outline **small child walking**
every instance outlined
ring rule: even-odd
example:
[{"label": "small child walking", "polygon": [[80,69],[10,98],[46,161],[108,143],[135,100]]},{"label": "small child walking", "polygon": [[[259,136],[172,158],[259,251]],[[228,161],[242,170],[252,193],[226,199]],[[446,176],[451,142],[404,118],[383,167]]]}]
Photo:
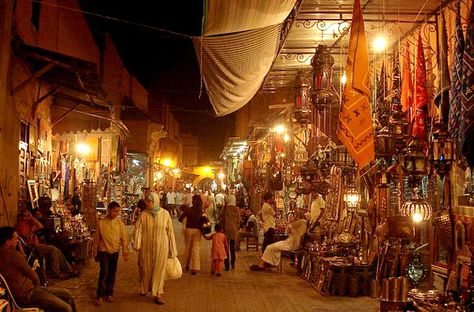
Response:
[{"label": "small child walking", "polygon": [[211,274],[220,277],[222,270],[224,261],[227,257],[228,249],[227,239],[220,224],[215,224],[215,233],[209,236],[205,236],[205,239],[212,240],[211,257]]},{"label": "small child walking", "polygon": [[107,216],[98,221],[94,239],[94,244],[95,260],[99,262],[100,268],[100,272],[98,280],[97,297],[94,303],[97,305],[101,305],[104,297],[108,303],[113,301],[113,292],[120,248],[122,248],[123,259],[126,261],[128,257],[128,246],[127,237],[125,229],[125,225],[119,217],[121,211],[119,203],[114,201],[109,203],[107,210]]}]

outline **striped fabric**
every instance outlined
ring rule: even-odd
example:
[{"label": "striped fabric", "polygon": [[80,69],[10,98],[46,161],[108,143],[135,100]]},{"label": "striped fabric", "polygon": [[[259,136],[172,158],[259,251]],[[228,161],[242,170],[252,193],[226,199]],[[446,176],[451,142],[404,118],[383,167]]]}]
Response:
[{"label": "striped fabric", "polygon": [[451,102],[449,114],[448,129],[451,137],[457,141],[461,140],[460,139],[461,106],[462,77],[463,60],[462,62],[464,46],[464,37],[462,28],[460,8],[460,3],[458,1],[456,11],[455,44],[454,53],[453,74],[451,88]]},{"label": "striped fabric", "polygon": [[275,1],[267,0],[207,0],[205,6],[205,19],[203,36],[206,36],[233,33],[265,27],[282,23],[289,14],[297,0],[279,0]]},{"label": "striped fabric", "polygon": [[463,57],[463,80],[461,98],[462,132],[461,135],[461,151],[470,166],[474,166],[474,2],[473,0],[469,16],[465,46]]},{"label": "striped fabric", "polygon": [[201,64],[201,73],[206,87],[207,93],[217,115],[222,116],[234,112],[249,102],[259,89],[277,54],[280,35],[280,24],[267,27],[233,34],[213,37],[197,37],[193,38],[196,53]]}]

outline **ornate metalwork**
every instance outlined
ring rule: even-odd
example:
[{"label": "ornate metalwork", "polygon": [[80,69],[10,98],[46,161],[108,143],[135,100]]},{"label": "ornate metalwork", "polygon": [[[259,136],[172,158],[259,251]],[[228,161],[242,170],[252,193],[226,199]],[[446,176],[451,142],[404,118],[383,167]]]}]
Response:
[{"label": "ornate metalwork", "polygon": [[337,38],[345,34],[349,29],[351,24],[347,21],[334,22],[332,23],[322,19],[315,20],[311,20],[307,19],[308,20],[304,20],[296,21],[295,26],[297,28],[313,29],[315,28],[322,32],[332,31],[332,37]]},{"label": "ornate metalwork", "polygon": [[282,60],[286,60],[290,61],[295,60],[299,63],[303,64],[306,63],[312,58],[313,54],[295,53],[280,53],[279,58]]},{"label": "ornate metalwork", "polygon": [[334,64],[334,58],[328,48],[324,45],[319,45],[312,60],[311,64],[313,68],[313,83],[312,98],[313,104],[316,109],[323,110],[329,107],[331,107],[337,104],[337,98],[332,91],[332,68]]}]

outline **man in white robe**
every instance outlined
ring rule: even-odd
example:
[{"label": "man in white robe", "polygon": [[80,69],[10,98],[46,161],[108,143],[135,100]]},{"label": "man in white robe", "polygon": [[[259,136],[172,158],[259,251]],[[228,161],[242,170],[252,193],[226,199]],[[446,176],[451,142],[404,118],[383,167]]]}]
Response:
[{"label": "man in white robe", "polygon": [[308,219],[310,219],[310,215],[308,212],[303,218],[296,221],[289,225],[287,229],[288,237],[287,239],[268,245],[258,263],[249,267],[253,271],[262,271],[265,267],[265,263],[275,266],[279,265],[281,258],[281,251],[293,251],[298,249],[301,241],[301,239],[307,230],[308,223]]},{"label": "man in white robe", "polygon": [[138,252],[138,261],[141,289],[141,295],[145,295],[150,291],[156,304],[162,305],[161,296],[164,294],[163,289],[165,277],[166,261],[171,257],[176,257],[178,255],[172,221],[168,211],[159,207],[159,196],[155,193],[151,193],[146,196],[147,209],[142,213],[138,219],[134,229],[132,245]]}]

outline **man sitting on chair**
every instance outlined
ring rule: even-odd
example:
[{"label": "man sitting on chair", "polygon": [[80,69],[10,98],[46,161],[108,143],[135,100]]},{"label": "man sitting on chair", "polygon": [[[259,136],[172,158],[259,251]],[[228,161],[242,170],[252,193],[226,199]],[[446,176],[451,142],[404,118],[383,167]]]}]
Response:
[{"label": "man sitting on chair", "polygon": [[245,213],[247,217],[247,221],[245,225],[244,230],[239,230],[238,234],[237,243],[237,250],[240,250],[240,243],[243,238],[245,238],[254,237],[258,239],[258,221],[251,208],[245,208]]},{"label": "man sitting on chair", "polygon": [[288,238],[284,240],[268,245],[258,263],[250,266],[250,270],[255,271],[263,271],[266,264],[273,266],[279,265],[281,258],[281,251],[293,251],[298,249],[300,244],[301,239],[307,230],[308,221],[310,218],[310,214],[306,213],[303,218],[296,221],[290,224],[287,228]]},{"label": "man sitting on chair", "polygon": [[19,241],[18,236],[13,227],[6,226],[0,228],[0,273],[5,279],[9,286],[16,301],[23,307],[36,307],[48,312],[76,312],[75,304],[71,294],[67,289],[60,288],[40,287],[40,281],[38,276],[34,270],[28,265],[24,256],[16,249]]}]

